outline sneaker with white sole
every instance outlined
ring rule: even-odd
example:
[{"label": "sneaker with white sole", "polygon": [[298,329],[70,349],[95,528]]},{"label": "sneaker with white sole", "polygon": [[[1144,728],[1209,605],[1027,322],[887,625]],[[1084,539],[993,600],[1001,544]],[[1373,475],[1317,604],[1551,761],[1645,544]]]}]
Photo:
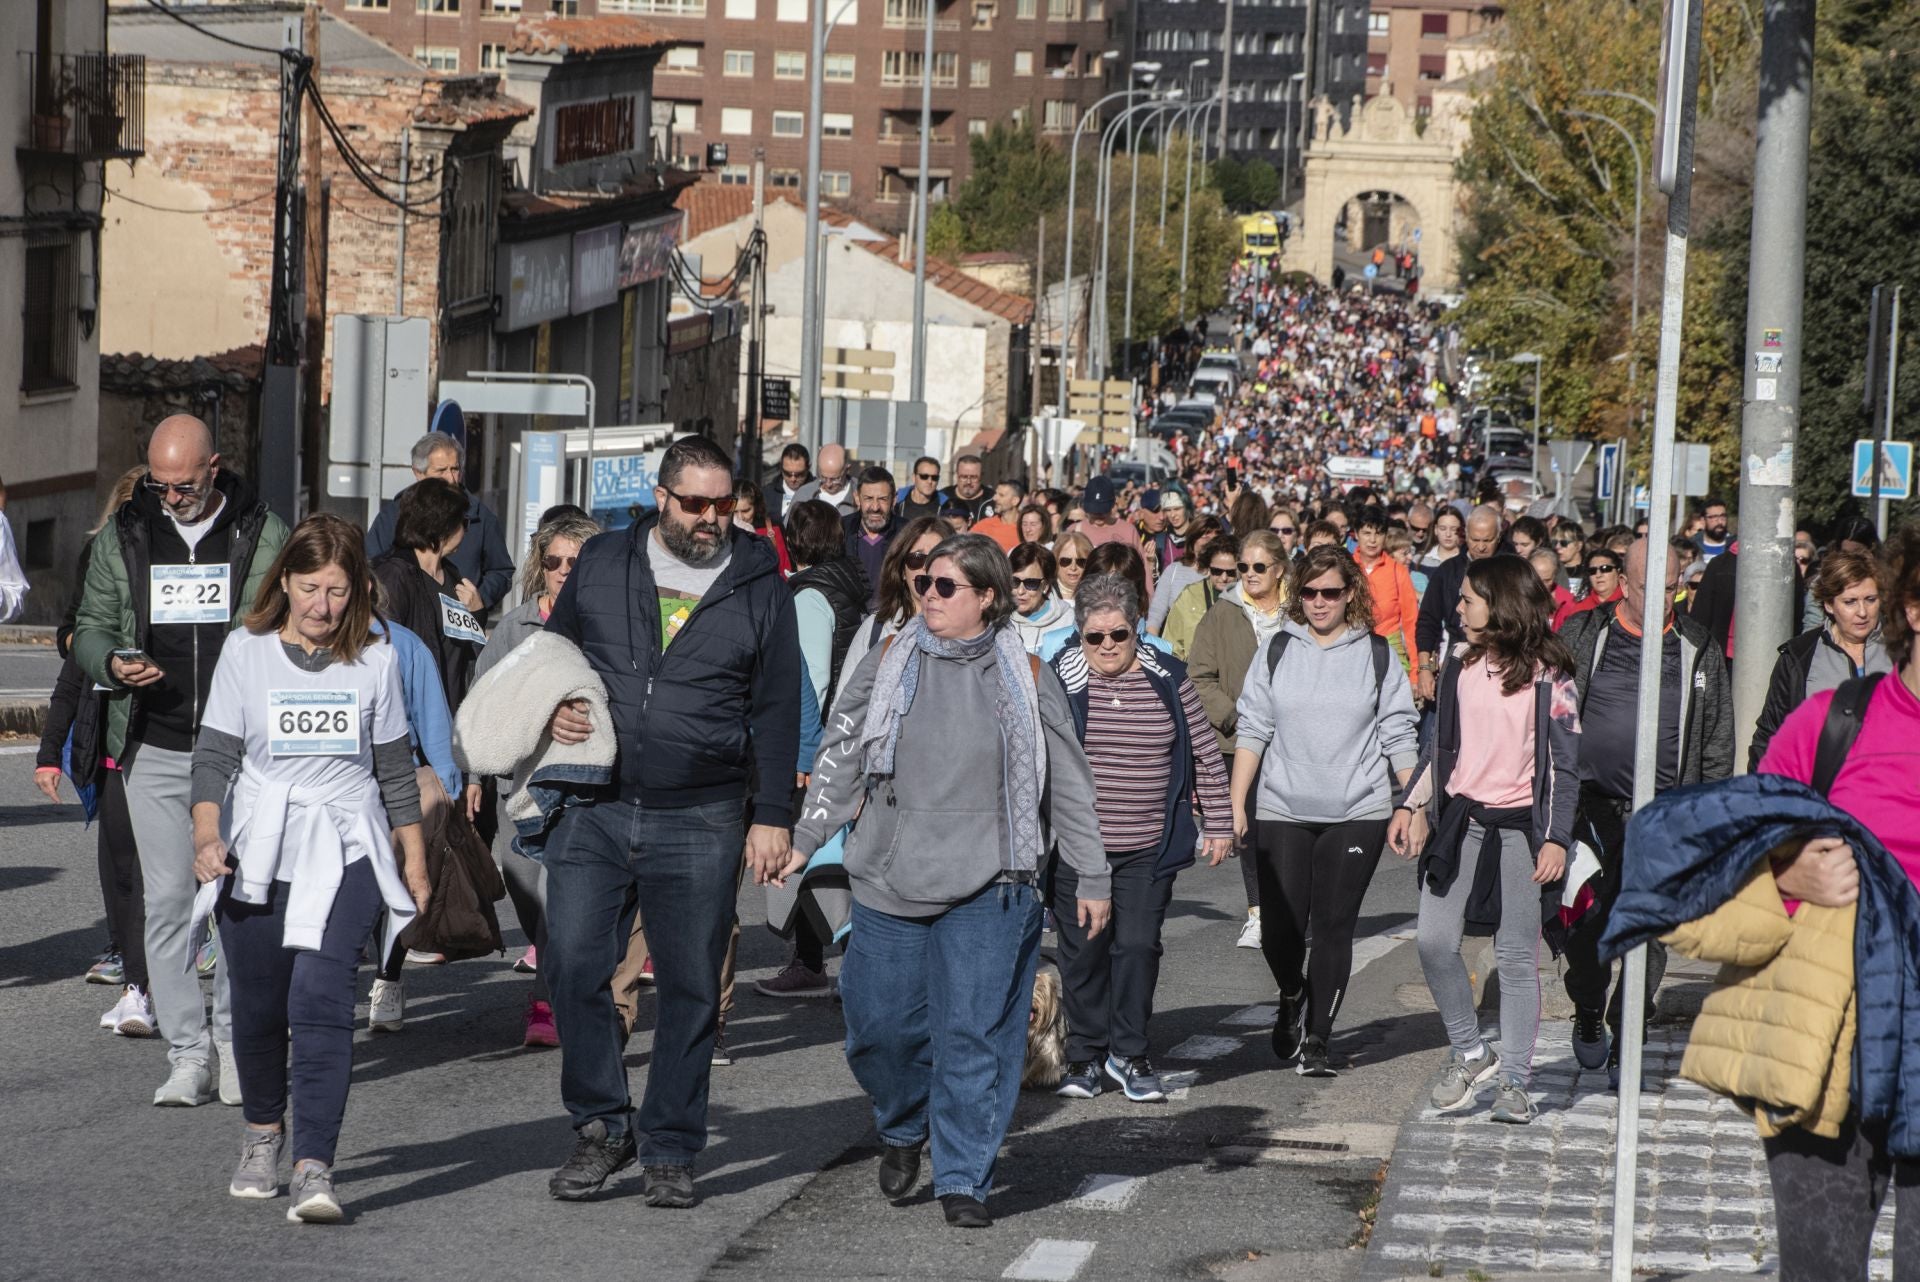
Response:
[{"label": "sneaker with white sole", "polygon": [[279,1195],[278,1164],[286,1142],[284,1130],[265,1131],[243,1127],[242,1153],[229,1187],[230,1195],[237,1198],[263,1200],[274,1198]]},{"label": "sneaker with white sole", "polygon": [[409,948],[405,954],[405,960],[409,963],[417,965],[446,965],[447,959],[444,953]]},{"label": "sneaker with white sole", "polygon": [[1572,1046],[1576,1060],[1583,1069],[1600,1069],[1607,1061],[1609,1048],[1607,1028],[1603,1008],[1576,1006],[1572,1042]]},{"label": "sneaker with white sole", "polygon": [[1499,1055],[1483,1042],[1478,1056],[1470,1060],[1462,1058],[1456,1051],[1451,1057],[1448,1066],[1430,1094],[1430,1104],[1439,1112],[1457,1112],[1472,1106],[1482,1087],[1496,1076],[1500,1067]]},{"label": "sneaker with white sole", "polygon": [[1236,940],[1236,947],[1246,949],[1261,949],[1263,945],[1263,932],[1260,913],[1256,910],[1249,914]]},{"label": "sneaker with white sole", "polygon": [[211,919],[208,919],[205,937],[200,941],[195,954],[195,970],[198,975],[204,976],[211,975],[217,967],[219,953],[217,931]]},{"label": "sneaker with white sole", "polygon": [[1054,1092],[1058,1096],[1077,1099],[1093,1099],[1102,1093],[1102,1080],[1099,1068],[1092,1061],[1078,1061],[1067,1064],[1063,1078]]},{"label": "sneaker with white sole", "polygon": [[83,976],[85,982],[92,984],[116,986],[125,985],[125,968],[122,954],[111,949],[97,956],[93,963]]},{"label": "sneaker with white sole", "polygon": [[1528,1125],[1537,1115],[1537,1110],[1529,1095],[1519,1084],[1503,1078],[1496,1088],[1491,1113],[1492,1121],[1518,1125]]},{"label": "sneaker with white sole", "polygon": [[243,1103],[240,1081],[231,1041],[215,1041],[218,1077],[218,1095],[223,1105],[238,1106]]},{"label": "sneaker with white sole", "polygon": [[208,1066],[204,1060],[183,1059],[172,1064],[169,1077],[156,1092],[153,1101],[156,1106],[169,1107],[196,1107],[209,1102],[215,1097]]},{"label": "sneaker with white sole", "polygon": [[369,1029],[376,1032],[397,1032],[402,1030],[404,1018],[404,991],[401,981],[390,981],[375,978],[370,994],[368,1023]]},{"label": "sneaker with white sole", "polygon": [[292,1202],[286,1215],[290,1222],[337,1224],[343,1217],[343,1212],[334,1190],[330,1168],[309,1162],[297,1162],[288,1185]]},{"label": "sneaker with white sole", "polygon": [[122,997],[100,1017],[99,1026],[103,1030],[111,1032],[115,1030],[125,1002],[124,992]]},{"label": "sneaker with white sole", "polygon": [[124,990],[120,1001],[111,1013],[114,1017],[113,1030],[119,1036],[134,1038],[153,1037],[157,1031],[157,1021],[148,995],[136,986],[128,985]]},{"label": "sneaker with white sole", "polygon": [[1148,1057],[1142,1055],[1123,1060],[1109,1052],[1103,1064],[1105,1075],[1122,1088],[1125,1097],[1132,1102],[1165,1102],[1167,1097],[1159,1076],[1152,1066]]}]

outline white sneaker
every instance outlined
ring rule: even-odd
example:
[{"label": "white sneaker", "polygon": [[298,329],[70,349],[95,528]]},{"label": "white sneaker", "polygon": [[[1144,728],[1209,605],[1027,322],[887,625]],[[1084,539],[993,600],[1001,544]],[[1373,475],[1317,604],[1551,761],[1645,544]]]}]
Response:
[{"label": "white sneaker", "polygon": [[100,1018],[99,1025],[101,1029],[108,1031],[115,1031],[124,1005],[125,999],[124,992],[122,998],[112,1007],[107,1010]]},{"label": "white sneaker", "polygon": [[121,1000],[110,1014],[114,1016],[113,1031],[122,1037],[143,1038],[154,1036],[157,1031],[157,1022],[148,996],[137,987],[129,985],[124,990]]},{"label": "white sneaker", "polygon": [[1262,924],[1260,915],[1256,910],[1247,919],[1237,938],[1236,947],[1248,949],[1260,949],[1262,945]]},{"label": "white sneaker", "polygon": [[403,984],[399,981],[388,981],[375,978],[370,995],[369,1030],[381,1032],[398,1032],[403,1028],[404,1008]]},{"label": "white sneaker", "polygon": [[224,1105],[239,1106],[243,1101],[241,1087],[231,1041],[215,1041],[218,1064],[218,1092],[220,1100]]},{"label": "white sneaker", "polygon": [[214,1096],[207,1064],[202,1060],[180,1060],[172,1065],[169,1077],[156,1092],[153,1102],[156,1106],[171,1107],[194,1107],[210,1102]]}]

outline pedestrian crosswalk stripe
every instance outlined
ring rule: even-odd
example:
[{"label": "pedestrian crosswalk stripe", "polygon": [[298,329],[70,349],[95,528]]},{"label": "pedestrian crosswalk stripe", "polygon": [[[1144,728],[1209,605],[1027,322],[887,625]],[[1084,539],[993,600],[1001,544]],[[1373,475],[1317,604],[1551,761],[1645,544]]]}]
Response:
[{"label": "pedestrian crosswalk stripe", "polygon": [[1041,1238],[1034,1241],[1001,1275],[1005,1279],[1022,1280],[1026,1282],[1072,1282],[1094,1252],[1097,1243],[1090,1241]]},{"label": "pedestrian crosswalk stripe", "polygon": [[1169,1058],[1177,1060],[1208,1060],[1221,1057],[1240,1048],[1243,1044],[1239,1038],[1198,1035],[1189,1038],[1167,1052]]},{"label": "pedestrian crosswalk stripe", "polygon": [[1108,1174],[1094,1174],[1087,1177],[1078,1188],[1070,1203],[1076,1210],[1120,1211],[1130,1204],[1139,1191],[1143,1177]]}]

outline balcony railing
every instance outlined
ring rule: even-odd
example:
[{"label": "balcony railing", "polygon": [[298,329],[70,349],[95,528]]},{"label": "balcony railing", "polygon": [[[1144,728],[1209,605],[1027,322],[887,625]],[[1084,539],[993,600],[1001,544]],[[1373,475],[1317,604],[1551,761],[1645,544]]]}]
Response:
[{"label": "balcony railing", "polygon": [[27,133],[22,149],[32,152],[63,155],[85,160],[133,159],[144,155],[144,117],[145,55],[86,54],[54,55],[43,64],[29,54]]}]

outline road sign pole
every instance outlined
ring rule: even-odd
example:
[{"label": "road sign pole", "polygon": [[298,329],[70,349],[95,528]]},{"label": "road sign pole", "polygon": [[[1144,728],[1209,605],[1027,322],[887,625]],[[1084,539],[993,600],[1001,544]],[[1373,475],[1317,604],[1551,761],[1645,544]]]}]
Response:
[{"label": "road sign pole", "polygon": [[[1884,427],[1881,436],[1882,441],[1890,443],[1893,439],[1895,394],[1897,382],[1897,361],[1901,286],[1896,284],[1893,289],[1888,343],[1886,357],[1887,368]],[[1887,452],[1884,445],[1875,452],[1872,465],[1876,497],[1876,529],[1883,542],[1887,535],[1888,517],[1888,500],[1880,485],[1882,459],[1880,455]]]}]

